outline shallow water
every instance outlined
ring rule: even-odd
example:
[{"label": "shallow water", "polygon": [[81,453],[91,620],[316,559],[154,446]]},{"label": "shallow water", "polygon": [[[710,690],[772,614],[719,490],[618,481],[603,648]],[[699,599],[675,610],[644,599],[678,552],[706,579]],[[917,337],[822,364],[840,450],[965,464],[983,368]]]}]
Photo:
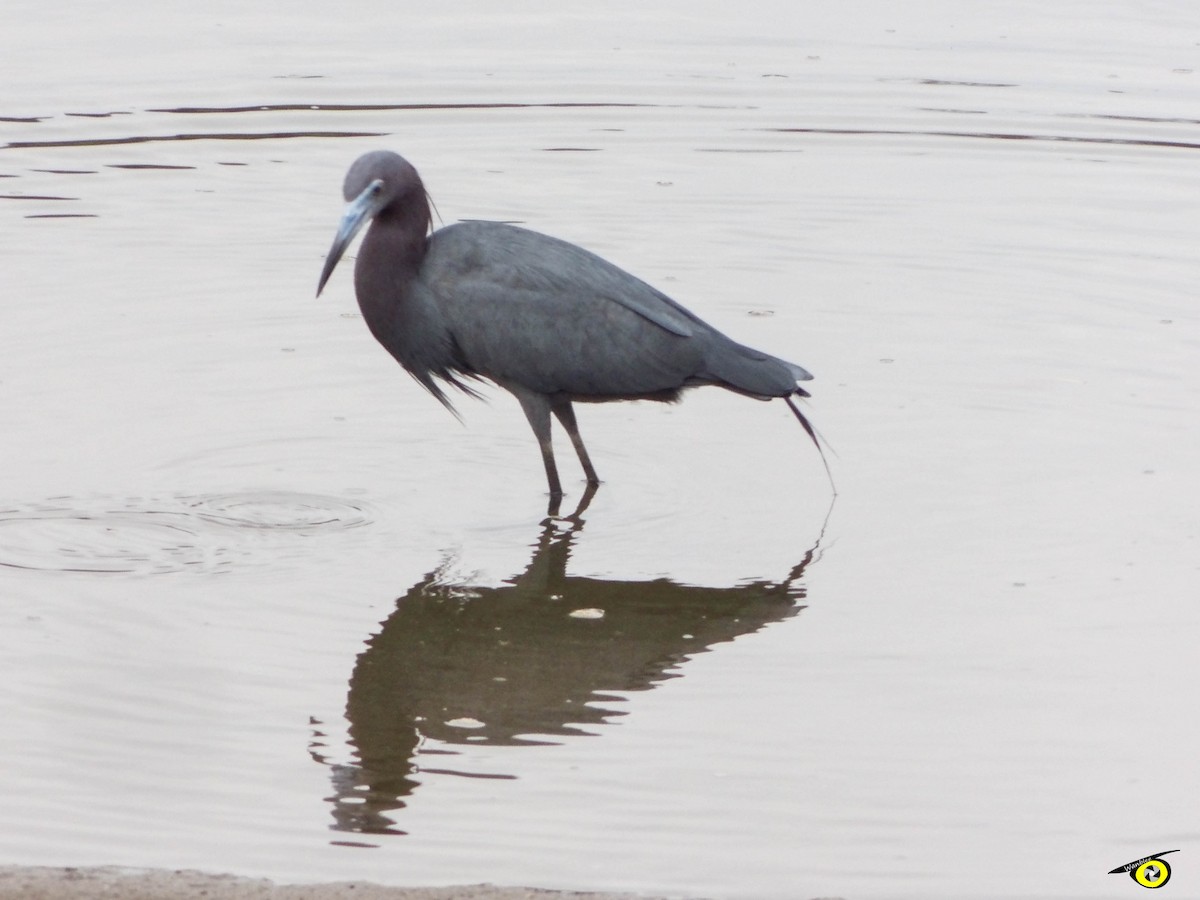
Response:
[{"label": "shallow water", "polygon": [[[844,12],[785,4],[654,3],[620,16],[588,4],[520,5],[404,16],[387,4],[296,4],[286,18],[256,4],[117,6],[85,23],[18,1],[0,38],[0,216],[3,220],[0,515],[0,863],[188,867],[293,880],[366,879],[398,884],[477,882],[729,897],[1125,896],[1135,888],[1109,868],[1176,846],[1175,892],[1197,885],[1196,765],[1197,407],[1197,22],[1182,4],[1003,3],[966,15],[950,4],[860,4]],[[835,508],[819,461],[784,407],[699,391],[678,406],[583,407],[580,424],[605,483],[579,521],[546,522],[543,477],[532,438],[511,397],[459,404],[465,428],[439,408],[375,346],[358,318],[346,266],[315,301],[316,278],[341,210],[340,176],[359,151],[397,148],[419,167],[444,219],[503,218],[582,243],[658,285],[740,340],[801,363],[817,375],[808,412],[834,449]],[[560,450],[571,506],[582,489],[567,447]]]}]

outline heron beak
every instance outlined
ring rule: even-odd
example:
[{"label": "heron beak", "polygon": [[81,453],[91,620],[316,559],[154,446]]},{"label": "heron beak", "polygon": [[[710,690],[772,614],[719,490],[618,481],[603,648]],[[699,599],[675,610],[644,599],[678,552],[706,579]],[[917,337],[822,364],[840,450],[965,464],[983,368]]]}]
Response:
[{"label": "heron beak", "polygon": [[382,179],[375,179],[347,206],[322,270],[316,296],[320,295],[327,281],[350,243],[357,234],[382,208],[384,195]]}]

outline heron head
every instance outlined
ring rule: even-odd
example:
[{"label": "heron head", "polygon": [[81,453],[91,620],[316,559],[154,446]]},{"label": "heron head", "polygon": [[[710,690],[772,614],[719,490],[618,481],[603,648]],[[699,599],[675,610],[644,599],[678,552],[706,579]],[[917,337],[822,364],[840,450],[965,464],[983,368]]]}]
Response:
[{"label": "heron head", "polygon": [[343,192],[347,205],[322,271],[317,292],[318,296],[350,243],[361,229],[374,218],[394,212],[415,212],[411,218],[423,237],[430,224],[429,206],[423,184],[415,168],[399,155],[390,151],[374,151],[359,157],[350,168],[344,181]]}]

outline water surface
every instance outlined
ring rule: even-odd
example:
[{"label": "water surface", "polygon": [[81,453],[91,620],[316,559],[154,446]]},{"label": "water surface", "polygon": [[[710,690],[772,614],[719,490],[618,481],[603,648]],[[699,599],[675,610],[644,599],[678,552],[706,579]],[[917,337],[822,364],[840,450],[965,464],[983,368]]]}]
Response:
[{"label": "water surface", "polygon": [[[188,867],[297,881],[360,879],[407,885],[476,882],[720,897],[1126,896],[1133,887],[1109,868],[1175,846],[1175,891],[1194,890],[1196,766],[1197,410],[1197,22],[1174,3],[1038,4],[1013,1],[966,12],[949,4],[860,4],[843,12],[785,4],[654,3],[620,15],[585,4],[522,4],[418,14],[375,3],[207,6],[118,4],[85,24],[22,1],[7,11],[0,46],[0,218],[3,222],[0,511],[1,863]],[[360,151],[396,148],[420,168],[443,220],[502,218],[578,242],[638,273],[740,340],[802,364],[816,373],[809,413],[831,444],[839,497],[829,520],[825,473],[786,408],[712,391],[675,406],[584,407],[580,423],[605,484],[579,518],[548,522],[536,446],[511,397],[461,405],[465,428],[433,402],[374,345],[358,317],[346,268],[316,301],[315,281],[339,214],[341,173]],[[563,446],[569,506],[583,488]]]}]

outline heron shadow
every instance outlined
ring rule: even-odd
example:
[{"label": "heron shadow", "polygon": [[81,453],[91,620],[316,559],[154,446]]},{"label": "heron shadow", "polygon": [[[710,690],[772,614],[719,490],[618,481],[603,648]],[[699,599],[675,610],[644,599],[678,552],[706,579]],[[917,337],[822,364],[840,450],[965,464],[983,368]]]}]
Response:
[{"label": "heron shadow", "polygon": [[472,586],[450,576],[447,563],[429,573],[404,594],[355,662],[345,710],[353,761],[333,764],[324,754],[321,730],[315,733],[313,758],[331,767],[333,831],[366,834],[404,834],[391,814],[402,808],[422,780],[441,775],[511,779],[511,774],[472,772],[451,768],[459,744],[547,746],[571,736],[596,734],[594,729],[623,714],[624,693],[649,690],[665,680],[681,676],[680,667],[692,656],[801,612],[806,590],[797,583],[815,557],[815,546],[779,581],[754,580],[729,588],[694,587],[663,579],[629,581],[567,575],[572,545],[580,536],[589,493],[572,516],[545,518],[527,568],[501,586]]}]

